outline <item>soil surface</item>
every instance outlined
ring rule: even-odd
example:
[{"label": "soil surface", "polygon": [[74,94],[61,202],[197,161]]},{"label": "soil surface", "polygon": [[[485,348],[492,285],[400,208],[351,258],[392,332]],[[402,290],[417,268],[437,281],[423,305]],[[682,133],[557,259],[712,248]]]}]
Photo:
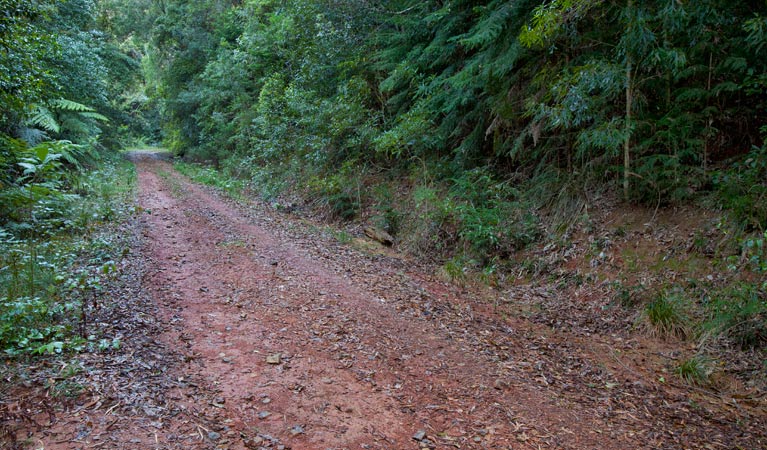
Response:
[{"label": "soil surface", "polygon": [[187,180],[154,153],[133,154],[139,172],[141,219],[133,225],[135,247],[123,269],[132,286],[114,296],[115,307],[102,312],[102,326],[122,336],[123,348],[107,355],[93,355],[84,365],[93,368],[80,375],[88,391],[62,407],[49,407],[40,394],[33,420],[17,425],[16,438],[25,438],[33,448],[58,449],[118,448],[135,449],[225,448],[230,449],[402,449],[431,448],[488,449],[766,448],[765,399],[737,399],[671,382],[672,375],[658,372],[669,354],[663,343],[620,332],[577,332],[541,321],[526,306],[532,298],[551,295],[548,291],[518,287],[502,291],[448,284],[424,267],[373,242],[355,246],[342,243],[322,227],[256,203],[238,204]]}]

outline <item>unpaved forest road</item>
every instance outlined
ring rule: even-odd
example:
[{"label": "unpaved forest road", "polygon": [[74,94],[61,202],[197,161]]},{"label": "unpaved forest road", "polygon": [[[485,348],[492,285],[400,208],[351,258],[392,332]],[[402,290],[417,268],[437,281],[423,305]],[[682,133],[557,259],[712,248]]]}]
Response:
[{"label": "unpaved forest road", "polygon": [[163,397],[144,406],[103,407],[86,419],[94,430],[80,439],[52,442],[45,448],[216,448],[239,449],[278,448],[306,449],[529,448],[615,449],[652,448],[763,448],[764,431],[757,419],[745,417],[748,425],[735,424],[743,414],[709,404],[691,405],[684,393],[645,378],[640,357],[620,360],[614,355],[628,355],[640,345],[618,337],[593,336],[587,339],[497,314],[491,302],[423,274],[403,259],[387,254],[365,254],[340,244],[290,217],[258,207],[245,209],[179,176],[170,164],[147,153],[134,154],[139,174],[140,204],[145,209],[143,231],[144,286],[156,306],[164,330],[148,341],[155,363],[143,364],[151,374],[142,378],[147,390]]}]

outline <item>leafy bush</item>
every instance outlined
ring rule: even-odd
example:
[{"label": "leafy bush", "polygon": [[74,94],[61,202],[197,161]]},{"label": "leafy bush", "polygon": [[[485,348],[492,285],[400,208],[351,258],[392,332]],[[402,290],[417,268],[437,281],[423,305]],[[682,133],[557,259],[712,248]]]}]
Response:
[{"label": "leafy bush", "polygon": [[724,288],[712,293],[711,298],[707,305],[707,317],[703,325],[706,337],[717,337],[722,336],[744,349],[760,348],[767,344],[767,294],[762,287],[751,284],[739,284]]},{"label": "leafy bush", "polygon": [[346,220],[351,220],[357,215],[361,207],[362,196],[361,175],[362,170],[355,168],[357,162],[352,160],[346,162],[336,173],[324,176],[314,176],[306,183],[312,196],[327,207],[331,217]]},{"label": "leafy bush", "polygon": [[411,194],[412,208],[407,213],[404,228],[405,237],[407,244],[412,250],[423,254],[434,253],[441,255],[454,248],[458,241],[458,236],[456,220],[454,213],[456,204],[433,187],[425,186],[417,186]]},{"label": "leafy bush", "polygon": [[393,190],[388,184],[382,183],[375,186],[372,193],[375,202],[373,206],[376,214],[372,219],[374,224],[380,228],[386,231],[392,236],[396,236],[400,230],[404,216],[404,212],[399,210],[395,207],[396,201]]},{"label": "leafy bush", "polygon": [[507,255],[516,249],[520,249],[533,242],[540,236],[540,227],[538,217],[531,212],[532,208],[520,199],[520,193],[505,183],[496,181],[485,168],[463,172],[460,178],[454,179],[450,192],[455,200],[455,207],[454,211],[458,225],[458,234],[471,254],[485,259],[497,255]]},{"label": "leafy bush", "polygon": [[741,161],[734,163],[730,167],[715,174],[714,181],[722,206],[731,211],[735,219],[748,230],[758,230],[763,231],[767,230],[767,146],[755,148]]},{"label": "leafy bush", "polygon": [[507,183],[497,181],[488,169],[480,168],[462,172],[448,183],[416,186],[411,193],[412,208],[401,211],[406,243],[417,252],[436,254],[441,257],[455,257],[473,267],[484,267],[498,257],[508,257],[511,253],[536,241],[541,235],[540,221],[529,201],[521,200],[519,192]]}]

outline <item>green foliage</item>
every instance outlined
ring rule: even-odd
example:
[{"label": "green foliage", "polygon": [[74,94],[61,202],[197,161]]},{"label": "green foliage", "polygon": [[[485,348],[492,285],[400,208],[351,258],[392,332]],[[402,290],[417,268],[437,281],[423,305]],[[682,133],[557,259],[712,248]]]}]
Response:
[{"label": "green foliage", "polygon": [[684,337],[689,334],[688,325],[688,315],[686,309],[686,300],[682,291],[678,290],[671,290],[663,292],[645,307],[644,316],[648,323],[651,332],[660,336],[667,336]]},{"label": "green foliage", "polygon": [[461,284],[461,283],[465,282],[466,276],[465,269],[466,271],[465,262],[460,258],[451,258],[444,263],[442,267],[442,272],[451,283]]},{"label": "green foliage", "polygon": [[191,179],[197,182],[220,189],[225,192],[234,197],[240,197],[247,186],[245,182],[241,179],[227,176],[220,171],[211,168],[189,163],[178,162],[174,164],[174,168]]},{"label": "green foliage", "polygon": [[[195,159],[238,168],[231,173],[258,172],[266,165],[295,167],[310,173],[330,171],[347,161],[376,164],[397,170],[416,159],[456,165],[447,172],[487,167],[502,178],[508,169],[530,179],[544,172],[561,171],[560,181],[587,173],[591,182],[611,182],[622,170],[624,145],[630,150],[633,199],[648,203],[685,201],[706,188],[707,165],[725,153],[722,141],[740,149],[754,134],[733,136],[728,122],[750,120],[759,109],[764,85],[756,75],[765,65],[750,49],[761,49],[761,19],[752,15],[764,10],[739,1],[729,5],[662,2],[627,3],[582,1],[453,3],[449,7],[430,1],[389,12],[362,2],[249,2],[227,6],[201,0],[193,2],[172,2],[160,12],[151,37],[155,50],[148,58],[165,114],[166,141],[177,151]],[[475,225],[472,235],[492,247],[492,236]],[[484,216],[479,222],[493,222],[488,211],[476,210],[468,216]],[[636,101],[628,113],[624,102],[628,92]]]},{"label": "green foliage", "polygon": [[767,146],[762,146],[754,149],[740,161],[734,163],[729,167],[718,172],[714,177],[714,181],[721,204],[731,212],[735,220],[750,230],[767,230]]},{"label": "green foliage", "polygon": [[[133,192],[135,176],[132,165],[125,161],[111,159],[102,162],[98,170],[75,177],[70,174],[69,189],[77,189],[78,195],[64,194],[64,183],[53,187],[25,207],[27,214],[16,212],[0,229],[0,340],[0,349],[10,356],[25,353],[54,353],[88,348],[86,338],[88,330],[87,313],[101,293],[104,280],[114,275],[119,248],[115,237],[95,236],[90,234],[90,230],[106,221],[119,220],[130,213],[128,201]],[[47,171],[46,165],[59,161],[43,148],[37,148],[36,164],[29,164],[43,172]],[[29,174],[30,180],[27,186],[44,183],[39,177],[45,176],[50,180],[53,175],[37,172]],[[59,201],[61,196],[66,196],[66,202]]]},{"label": "green foliage", "polygon": [[[288,188],[310,198],[331,217],[350,220],[371,205],[374,223],[390,232],[403,234],[402,243],[416,250],[487,267],[542,237],[541,213],[551,216],[557,230],[567,231],[579,220],[588,192],[614,188],[624,173],[630,182],[628,200],[653,205],[689,201],[712,187],[721,204],[751,229],[763,232],[764,157],[756,150],[736,164],[727,159],[762,146],[757,129],[764,116],[766,87],[763,31],[767,5],[750,2],[591,2],[586,0],[453,2],[399,2],[391,3],[263,0],[242,2],[132,0],[125,4],[107,0],[101,20],[127,39],[120,44],[141,54],[148,98],[137,106],[153,103],[163,123],[163,140],[188,161],[205,162],[224,169],[225,176],[188,168],[197,179],[225,188],[239,178],[271,200]],[[78,46],[61,44],[74,55]]]},{"label": "green foliage", "polygon": [[382,183],[376,186],[373,190],[372,194],[374,201],[373,207],[376,213],[372,220],[375,225],[389,233],[390,235],[395,236],[399,233],[403,223],[405,213],[397,208],[395,193],[391,186]]},{"label": "green foliage", "polygon": [[701,386],[709,384],[709,377],[711,372],[710,363],[705,357],[697,355],[681,362],[676,369],[676,374],[683,380],[689,384]]},{"label": "green foliage", "polygon": [[433,127],[427,112],[415,108],[398,117],[394,126],[375,137],[374,144],[376,151],[388,157],[400,159],[407,159],[408,157],[424,155],[436,145],[436,141],[431,135]]},{"label": "green foliage", "polygon": [[745,238],[742,242],[742,250],[741,254],[749,269],[756,273],[767,273],[767,230],[761,236],[757,235],[754,237]]},{"label": "green foliage", "polygon": [[345,220],[352,220],[357,214],[362,204],[361,181],[359,170],[354,161],[347,161],[334,175],[319,177],[313,177],[307,184],[313,197],[328,208],[330,217]]},{"label": "green foliage", "polygon": [[456,209],[460,226],[458,235],[469,245],[472,254],[486,258],[493,255],[504,254],[520,249],[533,242],[540,236],[540,231],[538,219],[531,207],[519,200],[519,192],[507,184],[495,181],[487,170],[477,169],[463,173],[461,177],[455,180],[450,193],[458,200]]},{"label": "green foliage", "polygon": [[467,266],[486,267],[497,257],[507,257],[517,250],[522,249],[539,238],[542,230],[538,215],[528,200],[520,197],[518,192],[506,183],[497,181],[486,168],[463,172],[460,176],[441,186],[418,186],[413,190],[409,208],[399,210],[397,219],[406,235],[406,245],[420,253],[435,253],[442,256],[455,256],[465,260]]},{"label": "green foliage", "polygon": [[712,339],[723,337],[744,349],[761,348],[767,343],[767,293],[764,286],[759,287],[751,284],[738,284],[724,288],[712,293],[706,305],[707,316],[702,326],[705,338]]},{"label": "green foliage", "polygon": [[14,176],[10,184],[0,191],[1,204],[0,209],[0,226],[6,226],[15,229],[36,229],[40,233],[39,225],[43,225],[46,230],[58,222],[57,216],[68,210],[68,205],[77,198],[77,194],[67,191],[75,184],[85,164],[92,159],[86,148],[67,141],[46,141],[29,148],[17,141],[15,146],[11,147],[8,155],[15,164],[8,164],[6,170],[12,171]]},{"label": "green foliage", "polygon": [[0,132],[8,132],[12,127],[13,123],[26,105],[42,100],[55,88],[56,80],[55,74],[40,62],[58,54],[60,50],[54,37],[47,33],[43,22],[52,5],[50,1],[3,0],[0,4],[0,46],[3,50],[0,60]]}]

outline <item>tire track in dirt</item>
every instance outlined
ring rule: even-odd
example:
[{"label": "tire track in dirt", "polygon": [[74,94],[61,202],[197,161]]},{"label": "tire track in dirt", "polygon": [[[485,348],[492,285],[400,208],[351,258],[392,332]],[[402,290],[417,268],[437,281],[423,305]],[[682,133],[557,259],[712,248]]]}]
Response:
[{"label": "tire track in dirt", "polygon": [[[174,327],[162,338],[185,353],[187,374],[203,379],[211,393],[207,399],[190,398],[188,408],[211,408],[225,416],[221,430],[209,436],[228,448],[254,448],[283,445],[289,448],[512,448],[597,448],[636,448],[627,434],[610,429],[590,412],[549,392],[537,389],[519,373],[515,383],[499,383],[499,366],[474,350],[466,341],[446,331],[436,321],[420,320],[397,310],[392,301],[351,282],[348,274],[331,271],[296,246],[279,240],[266,226],[257,225],[235,207],[176,175],[168,163],[144,158],[138,161],[141,205],[148,210],[147,247],[152,264],[147,284],[164,306],[164,318]],[[267,358],[280,354],[279,364],[267,364]],[[412,438],[421,430],[427,435],[419,441]]]}]

